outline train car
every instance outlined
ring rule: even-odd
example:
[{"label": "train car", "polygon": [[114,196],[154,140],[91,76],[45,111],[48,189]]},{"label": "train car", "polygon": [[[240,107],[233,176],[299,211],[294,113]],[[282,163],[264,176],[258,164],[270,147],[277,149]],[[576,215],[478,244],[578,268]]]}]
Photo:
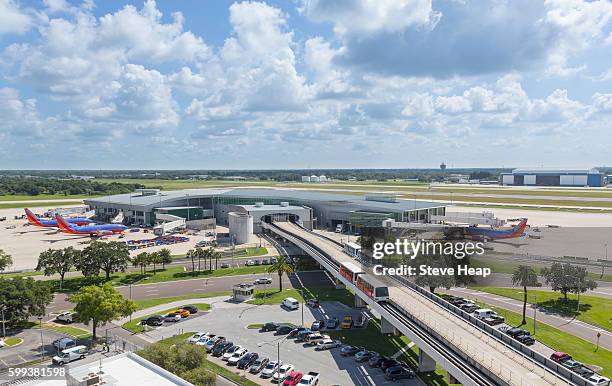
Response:
[{"label": "train car", "polygon": [[367,274],[362,274],[357,277],[356,286],[368,296],[376,301],[387,301],[389,298],[389,291],[388,287],[374,276]]},{"label": "train car", "polygon": [[350,262],[343,262],[340,266],[340,274],[352,283],[356,283],[357,277],[364,273],[360,266]]},{"label": "train car", "polygon": [[358,244],[352,242],[348,242],[344,244],[344,246],[343,251],[348,255],[356,259],[360,259],[361,257],[361,246]]}]

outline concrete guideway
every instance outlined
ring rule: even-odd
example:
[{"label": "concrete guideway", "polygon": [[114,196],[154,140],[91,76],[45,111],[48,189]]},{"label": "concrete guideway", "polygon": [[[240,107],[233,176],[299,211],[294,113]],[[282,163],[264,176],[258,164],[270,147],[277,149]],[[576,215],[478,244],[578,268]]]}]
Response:
[{"label": "concrete guideway", "polygon": [[[499,381],[509,385],[521,385],[528,384],[532,385],[571,384],[515,351],[503,343],[459,317],[438,306],[409,288],[401,287],[390,287],[391,302],[399,305],[414,318],[426,325],[438,335],[466,353],[481,366],[492,374],[497,376]],[[281,230],[290,234],[297,235],[334,259],[338,263],[346,261],[354,261],[351,257],[343,253],[340,247],[332,242],[321,238],[290,223],[275,223]],[[405,331],[401,332],[413,339],[415,335]],[[403,326],[397,320],[395,326]],[[467,381],[463,384],[479,384]],[[446,369],[452,372],[447,363]],[[381,313],[384,317],[385,313],[381,308]]]}]

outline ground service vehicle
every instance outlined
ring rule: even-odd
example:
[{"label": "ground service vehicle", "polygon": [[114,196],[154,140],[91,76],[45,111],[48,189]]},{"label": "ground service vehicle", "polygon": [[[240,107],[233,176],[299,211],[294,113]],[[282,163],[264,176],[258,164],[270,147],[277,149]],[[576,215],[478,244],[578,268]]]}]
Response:
[{"label": "ground service vehicle", "polygon": [[303,375],[304,374],[298,371],[292,371],[285,379],[284,383],[283,381],[283,386],[297,386]]},{"label": "ground service vehicle", "polygon": [[266,367],[270,359],[266,358],[257,358],[252,364],[249,369],[249,372],[255,374],[259,372],[264,368]]},{"label": "ground service vehicle", "polygon": [[82,345],[81,346],[77,346],[67,349],[63,350],[60,355],[54,356],[52,360],[53,364],[59,365],[63,365],[71,362],[76,360],[85,358],[87,351],[87,347]]},{"label": "ground service vehicle", "polygon": [[315,372],[308,372],[307,374],[303,375],[303,376],[298,385],[305,386],[311,386],[318,385],[319,379],[319,373]]},{"label": "ground service vehicle", "polygon": [[369,297],[375,301],[379,302],[382,301],[388,301],[389,297],[389,291],[387,286],[372,275],[362,274],[357,277],[356,284],[357,288],[359,289]]},{"label": "ground service vehicle", "polygon": [[343,320],[341,326],[342,329],[350,329],[353,325],[353,320],[351,316],[349,315],[348,315],[343,318]]},{"label": "ground service vehicle", "polygon": [[282,303],[281,305],[286,308],[290,310],[297,310],[299,307],[299,303],[296,299],[292,298],[285,298]]}]

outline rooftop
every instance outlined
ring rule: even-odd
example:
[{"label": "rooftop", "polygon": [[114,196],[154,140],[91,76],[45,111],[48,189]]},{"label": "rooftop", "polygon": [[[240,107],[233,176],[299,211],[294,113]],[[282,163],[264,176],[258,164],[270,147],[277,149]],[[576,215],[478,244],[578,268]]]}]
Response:
[{"label": "rooftop", "polygon": [[512,170],[512,174],[522,173],[520,174],[527,173],[539,174],[543,173],[554,174],[552,173],[569,174],[595,174],[600,173],[598,169],[594,168],[582,168],[584,169],[577,168],[573,169],[559,168],[519,168]]}]

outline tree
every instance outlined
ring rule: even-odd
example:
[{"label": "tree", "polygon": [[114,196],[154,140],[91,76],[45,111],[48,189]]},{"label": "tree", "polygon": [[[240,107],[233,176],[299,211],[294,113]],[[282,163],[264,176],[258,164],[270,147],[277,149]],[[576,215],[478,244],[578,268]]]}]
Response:
[{"label": "tree", "polygon": [[206,257],[206,253],[204,251],[201,247],[197,247],[194,252],[196,257],[198,261],[198,271],[201,271],[201,259]]},{"label": "tree", "polygon": [[198,386],[207,386],[215,384],[216,375],[203,365],[207,355],[205,349],[201,346],[195,345],[191,345],[185,342],[181,342],[173,345],[168,345],[157,343],[148,346],[139,352],[140,356],[165,369]]},{"label": "tree", "polygon": [[187,257],[191,259],[192,265],[192,273],[195,273],[195,262],[196,254],[195,250],[192,249],[187,252]]},{"label": "tree", "polygon": [[537,273],[535,271],[531,266],[519,265],[512,275],[512,282],[514,286],[523,286],[523,306],[522,321],[521,325],[526,324],[526,318],[527,292],[527,286],[534,287],[539,285]]},{"label": "tree", "polygon": [[44,315],[47,305],[53,301],[53,293],[50,284],[45,281],[39,281],[28,278],[16,277],[8,279],[0,278],[0,304],[4,306],[4,315],[7,325],[14,325],[26,321],[31,317]]},{"label": "tree", "polygon": [[543,268],[540,274],[544,277],[546,285],[550,285],[553,291],[558,291],[562,293],[566,302],[567,300],[567,293],[569,292],[577,294],[580,293],[597,288],[597,284],[595,281],[587,279],[587,271],[585,267],[575,266],[568,263],[561,264],[557,262],[552,264],[550,268]]},{"label": "tree", "polygon": [[149,254],[146,252],[141,252],[141,253],[135,256],[132,260],[132,264],[134,267],[138,267],[138,265],[141,269],[141,274],[147,273],[146,272],[146,267],[148,264],[150,259],[149,258]]},{"label": "tree", "polygon": [[69,301],[75,304],[76,320],[87,325],[91,323],[93,338],[95,341],[97,327],[118,318],[127,316],[137,310],[137,305],[130,300],[125,298],[108,282],[101,286],[94,286],[96,285],[82,287],[77,293],[69,297]]},{"label": "tree", "polygon": [[1,249],[0,250],[0,271],[3,271],[13,264],[12,256],[5,252]]},{"label": "tree", "polygon": [[91,261],[93,265],[98,267],[98,274],[100,270],[105,271],[106,280],[109,280],[111,273],[119,272],[120,271],[124,273],[130,260],[129,251],[125,243],[116,241],[106,242],[95,241],[83,250],[84,259]]},{"label": "tree", "polygon": [[153,264],[153,270],[154,276],[156,273],[156,268],[157,264],[161,264],[162,262],[161,256],[160,256],[159,252],[153,252],[148,255],[149,260],[149,264]]},{"label": "tree", "polygon": [[61,290],[66,272],[70,271],[74,265],[79,259],[81,251],[77,250],[72,247],[69,247],[57,250],[49,249],[40,253],[36,270],[43,270],[46,277],[58,273],[60,276],[60,288]]},{"label": "tree", "polygon": [[[454,275],[446,274],[435,274],[430,275],[418,275],[416,278],[415,283],[420,286],[424,286],[428,287],[431,293],[435,293],[435,289],[440,287],[448,289],[456,285],[456,279]],[[433,268],[441,268],[443,269],[453,267],[453,263],[449,261],[452,257],[449,259],[444,256],[437,256],[435,257],[424,257],[418,260],[422,261],[422,264],[426,264]]]},{"label": "tree", "polygon": [[166,270],[165,269],[165,264],[170,264],[172,261],[171,253],[170,249],[166,248],[162,248],[158,253],[161,259],[162,269]]},{"label": "tree", "polygon": [[294,269],[292,265],[285,256],[278,256],[277,262],[272,265],[268,268],[268,272],[273,273],[271,272],[276,272],[279,277],[279,291],[282,291],[282,278],[284,274],[289,274],[294,272]]}]

